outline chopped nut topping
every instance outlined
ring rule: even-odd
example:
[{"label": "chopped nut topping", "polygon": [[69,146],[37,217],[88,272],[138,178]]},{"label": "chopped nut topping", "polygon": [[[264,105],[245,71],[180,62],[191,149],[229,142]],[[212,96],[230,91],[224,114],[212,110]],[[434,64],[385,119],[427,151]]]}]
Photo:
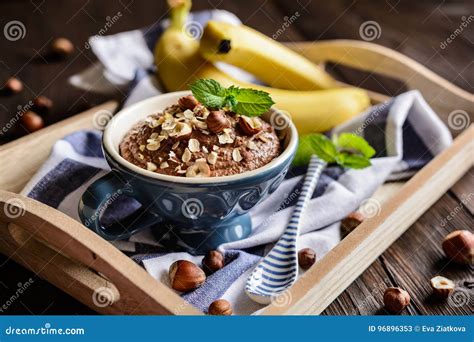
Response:
[{"label": "chopped nut topping", "polygon": [[159,134],[155,132],[154,132],[150,135],[149,140],[151,139],[152,140],[156,140],[158,138]]},{"label": "chopped nut topping", "polygon": [[180,142],[181,141],[179,141],[175,142],[172,146],[171,149],[174,150],[179,146]]},{"label": "chopped nut topping", "polygon": [[209,166],[205,160],[200,159],[186,169],[186,177],[206,177],[210,176],[211,172]]},{"label": "chopped nut topping", "polygon": [[205,153],[209,153],[209,152],[206,146],[202,146],[202,151]]},{"label": "chopped nut topping", "polygon": [[169,167],[169,164],[165,161],[160,164],[160,169],[165,169]]},{"label": "chopped nut topping", "polygon": [[235,148],[232,153],[232,157],[234,161],[239,162],[243,159],[243,158],[240,153],[240,150],[236,148]]},{"label": "chopped nut topping", "polygon": [[144,145],[140,145],[139,147],[140,151],[144,152],[143,151],[145,150],[146,146]]},{"label": "chopped nut topping", "polygon": [[159,149],[160,147],[160,142],[156,140],[149,139],[147,142],[149,143],[146,145],[146,149],[150,150],[151,151],[155,151]]},{"label": "chopped nut topping", "polygon": [[256,144],[254,143],[256,142],[250,141],[249,141],[247,145],[247,147],[251,150],[256,150],[258,148]]},{"label": "chopped nut topping", "polygon": [[219,149],[220,148],[216,145],[213,145],[213,151],[218,151]]},{"label": "chopped nut topping", "polygon": [[214,152],[212,152],[208,155],[207,160],[210,163],[208,164],[214,165],[217,161],[218,155],[217,153],[213,151]]},{"label": "chopped nut topping", "polygon": [[192,155],[189,149],[187,148],[186,148],[182,156],[182,161],[185,163],[189,162],[191,159]]},{"label": "chopped nut topping", "polygon": [[198,140],[196,139],[190,139],[188,143],[188,147],[191,152],[199,152],[200,148],[200,144]]},{"label": "chopped nut topping", "polygon": [[147,162],[147,170],[151,171],[155,171],[157,169],[157,165],[152,162]]},{"label": "chopped nut topping", "polygon": [[232,143],[234,142],[234,138],[231,135],[232,130],[230,129],[224,129],[224,131],[223,133],[218,135],[218,139],[220,144],[225,144]]},{"label": "chopped nut topping", "polygon": [[139,159],[143,160],[144,158],[143,154],[139,153],[138,155]]},{"label": "chopped nut topping", "polygon": [[186,110],[185,110],[183,114],[186,119],[193,119],[195,117],[194,112],[188,109]]},{"label": "chopped nut topping", "polygon": [[196,127],[202,130],[206,130],[208,127],[206,123],[206,122],[198,120],[197,118],[193,118],[191,121],[192,124]]}]

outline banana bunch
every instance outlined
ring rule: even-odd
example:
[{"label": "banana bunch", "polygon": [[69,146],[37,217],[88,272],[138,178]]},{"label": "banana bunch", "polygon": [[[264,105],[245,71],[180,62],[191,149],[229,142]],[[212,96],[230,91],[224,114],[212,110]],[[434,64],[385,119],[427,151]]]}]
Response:
[{"label": "banana bunch", "polygon": [[[170,7],[170,25],[161,36],[155,48],[155,62],[157,66],[159,79],[168,91],[186,90],[189,84],[199,79],[214,79],[226,87],[233,85],[246,88],[250,87],[268,92],[273,99],[278,109],[288,112],[296,126],[300,134],[326,131],[360,113],[370,105],[370,99],[364,90],[352,87],[334,89],[335,81],[319,67],[273,40],[243,25],[235,26],[223,23],[211,22],[205,28],[200,42],[190,37],[186,30],[186,20],[191,7],[191,0],[167,0]],[[267,87],[246,83],[232,77],[214,66],[214,61],[220,61],[235,65],[254,74],[258,78],[272,87]]]}]

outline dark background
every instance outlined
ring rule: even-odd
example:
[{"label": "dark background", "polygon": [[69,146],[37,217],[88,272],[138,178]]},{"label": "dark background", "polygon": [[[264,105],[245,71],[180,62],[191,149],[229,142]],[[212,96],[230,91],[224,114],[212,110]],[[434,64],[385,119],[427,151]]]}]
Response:
[{"label": "dark background", "polygon": [[[113,0],[48,0],[2,0],[0,4],[0,29],[13,20],[20,20],[26,27],[26,37],[17,41],[9,41],[0,33],[0,84],[13,75],[24,81],[25,90],[18,95],[0,98],[0,126],[4,125],[17,110],[17,106],[26,103],[39,95],[45,95],[54,100],[54,110],[43,119],[49,124],[80,112],[110,98],[73,88],[67,81],[70,76],[84,69],[96,60],[91,51],[84,48],[85,41],[102,28],[108,17],[121,11],[123,17],[109,29],[108,34],[149,26],[166,16],[166,1]],[[359,28],[364,21],[375,20],[382,29],[380,38],[374,41],[408,55],[460,87],[472,92],[474,81],[473,46],[474,36],[472,27],[468,27],[444,50],[439,45],[458,28],[463,18],[473,14],[473,1],[402,1],[398,0],[372,1],[341,0],[323,1],[298,0],[290,1],[235,1],[210,0],[206,1],[194,1],[193,8],[197,10],[215,8],[226,9],[238,15],[244,23],[272,36],[280,28],[286,18],[298,11],[301,16],[277,39],[281,41],[315,40],[343,38],[360,40]],[[324,314],[367,314],[384,313],[380,306],[383,289],[387,286],[400,286],[412,293],[412,304],[405,314],[470,314],[469,305],[461,306],[438,303],[431,298],[428,280],[440,271],[469,291],[472,305],[472,268],[453,265],[445,261],[439,244],[446,233],[455,229],[467,229],[472,226],[472,203],[463,208],[443,229],[438,223],[459,205],[463,194],[473,191],[473,169],[457,185],[444,196],[326,310]],[[92,311],[7,258],[0,256],[0,306],[16,291],[18,283],[25,283],[31,277],[34,281],[28,290],[3,313],[10,314],[86,314]],[[330,70],[342,80],[392,95],[403,92],[404,88],[399,82],[330,66]],[[75,54],[64,60],[49,59],[48,46],[53,39],[61,36],[70,39],[76,46]],[[24,127],[19,125],[0,140],[6,142],[27,133]],[[124,91],[118,91],[114,98],[121,100],[127,95]]]}]

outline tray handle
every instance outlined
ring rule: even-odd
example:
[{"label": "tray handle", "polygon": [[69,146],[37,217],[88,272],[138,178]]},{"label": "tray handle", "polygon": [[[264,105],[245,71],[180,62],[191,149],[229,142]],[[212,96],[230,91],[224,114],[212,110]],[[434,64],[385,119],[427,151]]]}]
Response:
[{"label": "tray handle", "polygon": [[[82,272],[86,272],[81,279],[88,278],[90,287],[80,287],[89,293],[74,294],[87,305],[93,309],[105,313],[140,314],[173,314],[194,315],[203,313],[187,303],[171,289],[153,278],[142,268],[112,245],[98,236],[78,222],[51,207],[32,199],[10,192],[0,190],[0,217],[0,230],[8,224],[8,242],[16,241],[16,246],[9,247],[14,252],[36,239],[43,247],[36,246],[37,253],[45,253],[51,257],[42,267],[64,267],[68,268],[65,273],[71,273],[71,268],[80,267]],[[32,267],[35,272],[41,274],[37,257],[33,256],[32,263],[37,267]],[[100,296],[106,296],[106,305],[96,303],[101,300]],[[104,282],[107,284],[105,293],[101,293]],[[90,277],[92,270],[98,273],[96,277]],[[68,261],[64,256],[71,258],[78,262]],[[29,265],[31,260],[25,260],[25,264]],[[0,232],[0,236],[4,236],[6,232]],[[46,257],[42,255],[43,262]]]},{"label": "tray handle", "polygon": [[353,68],[386,76],[399,80],[405,83],[409,89],[418,89],[432,106],[442,117],[446,117],[449,113],[455,110],[463,110],[474,116],[474,95],[458,87],[414,60],[392,49],[373,43],[363,41],[339,39],[341,40],[328,40],[313,42],[302,42],[290,43],[286,45],[316,63],[331,62],[348,66]]}]

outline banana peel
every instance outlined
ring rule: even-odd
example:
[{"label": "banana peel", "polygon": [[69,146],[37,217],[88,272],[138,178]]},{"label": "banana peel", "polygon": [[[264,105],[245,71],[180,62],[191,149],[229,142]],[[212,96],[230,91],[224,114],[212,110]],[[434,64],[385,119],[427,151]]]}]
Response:
[{"label": "banana peel", "polygon": [[324,132],[359,114],[370,105],[370,99],[364,90],[352,87],[323,90],[303,91],[280,89],[261,86],[240,81],[223,72],[201,56],[199,49],[199,42],[190,38],[185,32],[184,27],[191,4],[189,0],[169,1],[171,13],[171,23],[162,35],[155,48],[154,54],[158,72],[158,77],[168,91],[184,90],[189,89],[189,84],[199,79],[213,79],[227,87],[233,85],[246,88],[250,87],[268,92],[275,102],[277,108],[287,112],[296,126],[300,134],[305,134],[313,132]]}]

